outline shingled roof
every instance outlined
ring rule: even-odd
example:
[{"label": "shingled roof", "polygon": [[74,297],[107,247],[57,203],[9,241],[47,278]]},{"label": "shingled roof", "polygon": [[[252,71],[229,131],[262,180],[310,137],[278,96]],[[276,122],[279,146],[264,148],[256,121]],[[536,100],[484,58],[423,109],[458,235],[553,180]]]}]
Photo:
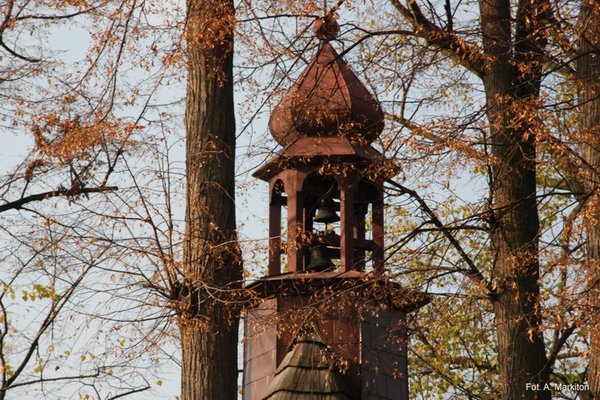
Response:
[{"label": "shingled roof", "polygon": [[292,348],[286,355],[277,370],[274,378],[261,400],[354,400],[358,398],[353,395],[344,378],[331,363],[333,358],[323,339],[314,326],[305,329],[297,338]]}]

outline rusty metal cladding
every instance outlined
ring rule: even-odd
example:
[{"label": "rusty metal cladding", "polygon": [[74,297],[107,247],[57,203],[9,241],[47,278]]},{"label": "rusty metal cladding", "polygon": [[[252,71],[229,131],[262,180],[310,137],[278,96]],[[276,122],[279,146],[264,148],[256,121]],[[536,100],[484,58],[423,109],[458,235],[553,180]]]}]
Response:
[{"label": "rusty metal cladding", "polygon": [[270,116],[269,127],[273,137],[284,146],[288,146],[302,137],[342,136],[369,143],[376,139],[384,127],[384,114],[378,102],[329,43],[325,42],[321,46],[316,56],[289,91],[285,94]]}]

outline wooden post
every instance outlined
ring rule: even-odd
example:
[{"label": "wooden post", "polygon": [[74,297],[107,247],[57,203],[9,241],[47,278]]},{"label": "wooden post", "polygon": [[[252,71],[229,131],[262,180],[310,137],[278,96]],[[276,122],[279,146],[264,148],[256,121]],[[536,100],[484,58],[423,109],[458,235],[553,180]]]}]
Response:
[{"label": "wooden post", "polygon": [[277,193],[277,183],[281,181],[277,178],[272,180],[271,191],[271,199],[269,207],[269,255],[268,274],[269,276],[281,274],[281,216],[282,198],[281,193]]},{"label": "wooden post", "polygon": [[300,171],[294,170],[285,172],[286,179],[284,187],[289,188],[288,192],[288,241],[287,245],[288,263],[288,271],[293,273],[304,270],[304,259],[300,239],[300,235],[304,230],[304,223],[303,196],[302,187],[306,174]]},{"label": "wooden post", "polygon": [[[363,212],[363,208],[362,206],[355,209],[355,220],[354,237],[357,243],[365,243],[365,215]],[[358,271],[364,271],[365,267],[365,250],[363,249],[355,248],[354,253],[354,268]]]},{"label": "wooden post", "polygon": [[357,183],[357,178],[355,173],[351,172],[346,177],[342,177],[339,181],[340,199],[340,222],[341,226],[340,239],[340,255],[341,271],[344,272],[354,269],[354,250],[355,244],[353,231],[355,226],[354,209],[354,200]]},{"label": "wooden post", "polygon": [[382,184],[378,184],[377,193],[377,199],[373,202],[372,219],[372,229],[374,246],[372,255],[373,259],[373,269],[378,273],[383,273],[384,267],[384,212],[383,189]]}]

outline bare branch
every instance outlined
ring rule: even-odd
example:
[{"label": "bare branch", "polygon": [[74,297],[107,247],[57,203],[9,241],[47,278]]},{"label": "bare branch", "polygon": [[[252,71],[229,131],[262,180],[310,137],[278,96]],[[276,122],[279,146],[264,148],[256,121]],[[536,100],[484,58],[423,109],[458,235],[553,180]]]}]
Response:
[{"label": "bare branch", "polygon": [[492,285],[483,275],[462,247],[459,241],[453,236],[451,232],[441,221],[436,214],[418,194],[414,191],[401,185],[396,182],[388,179],[387,182],[400,191],[400,193],[407,194],[417,201],[417,202],[425,213],[431,218],[431,222],[442,232],[459,254],[468,267],[464,272],[469,278],[475,281],[478,285],[486,290],[488,296],[492,298],[496,295],[496,291]]},{"label": "bare branch", "polygon": [[0,205],[0,213],[10,210],[20,209],[25,205],[32,202],[47,200],[47,199],[59,197],[71,197],[93,193],[100,193],[114,191],[118,190],[118,187],[114,186],[99,186],[101,187],[89,188],[80,188],[62,189],[40,193],[27,196],[17,200]]},{"label": "bare branch", "polygon": [[481,78],[485,73],[485,58],[479,47],[473,44],[467,42],[461,38],[453,31],[445,31],[425,17],[414,0],[409,0],[410,9],[401,4],[399,0],[390,0],[395,9],[412,24],[415,30],[415,35],[422,37],[430,44],[438,48],[448,54],[466,68],[474,73]]}]

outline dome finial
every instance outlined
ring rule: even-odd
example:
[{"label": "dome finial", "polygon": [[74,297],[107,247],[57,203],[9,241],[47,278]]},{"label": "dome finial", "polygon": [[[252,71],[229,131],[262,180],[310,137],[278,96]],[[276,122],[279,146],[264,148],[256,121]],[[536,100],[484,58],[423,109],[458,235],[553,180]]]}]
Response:
[{"label": "dome finial", "polygon": [[330,41],[336,38],[339,32],[339,26],[336,19],[331,12],[323,17],[317,18],[313,26],[313,32],[316,37],[324,41]]},{"label": "dome finial", "polygon": [[339,29],[333,11],[316,20],[313,29],[315,33],[322,41],[316,54],[297,80],[274,108],[269,121],[269,128],[273,136],[281,145],[288,146],[303,137],[344,137],[370,144],[384,129],[384,114],[378,102],[331,45],[328,41],[334,39]]}]

